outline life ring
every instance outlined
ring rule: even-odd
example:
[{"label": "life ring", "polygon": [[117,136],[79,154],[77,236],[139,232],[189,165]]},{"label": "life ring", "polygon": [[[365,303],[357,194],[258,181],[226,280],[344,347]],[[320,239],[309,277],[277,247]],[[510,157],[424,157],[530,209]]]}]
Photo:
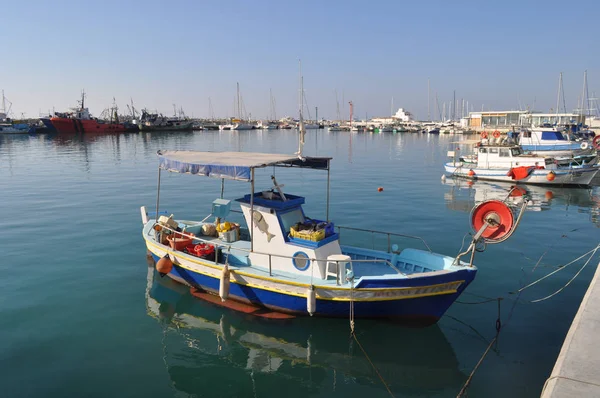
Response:
[{"label": "life ring", "polygon": [[493,137],[495,138],[499,138],[501,134],[500,133],[498,130],[495,130],[493,133]]},{"label": "life ring", "polygon": [[592,144],[593,145],[595,149],[600,150],[600,134],[593,139]]},{"label": "life ring", "polygon": [[589,148],[589,143],[585,141],[580,144],[580,148],[583,150],[585,150]]},{"label": "life ring", "polygon": [[481,138],[483,139],[487,139],[488,137],[488,133],[485,131],[484,130],[481,134]]}]

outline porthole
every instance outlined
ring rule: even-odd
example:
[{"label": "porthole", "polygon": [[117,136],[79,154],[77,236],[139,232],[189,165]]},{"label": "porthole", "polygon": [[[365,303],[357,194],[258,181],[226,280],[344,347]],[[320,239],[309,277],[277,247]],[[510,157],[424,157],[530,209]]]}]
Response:
[{"label": "porthole", "polygon": [[292,262],[295,268],[301,271],[307,270],[310,264],[310,260],[307,254],[303,252],[297,252],[293,255]]}]

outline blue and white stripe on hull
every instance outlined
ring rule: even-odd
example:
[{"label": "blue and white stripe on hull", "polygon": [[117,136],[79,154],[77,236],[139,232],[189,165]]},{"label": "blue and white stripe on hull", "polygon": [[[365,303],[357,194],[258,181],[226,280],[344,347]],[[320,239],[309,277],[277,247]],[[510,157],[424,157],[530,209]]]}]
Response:
[{"label": "blue and white stripe on hull", "polygon": [[[476,274],[476,267],[465,267],[464,270],[419,278],[374,281],[365,288],[354,288],[353,297],[355,317],[370,318],[398,318],[410,320],[421,320],[426,323],[433,323],[439,319],[474,278]],[[301,288],[284,292],[281,288],[277,289],[263,288],[256,286],[252,283],[237,283],[232,276],[229,295],[231,299],[256,305],[287,313],[307,315],[307,297],[303,293],[309,287],[294,285]],[[349,317],[350,307],[349,288],[327,287],[316,285],[315,289],[317,294],[315,316],[336,317]],[[219,290],[219,278],[215,275],[208,275],[197,272],[176,263],[168,276],[175,280],[215,293]],[[155,261],[161,258],[151,251]],[[243,277],[240,281],[251,282],[249,278]],[[341,294],[335,298],[336,293]]]}]

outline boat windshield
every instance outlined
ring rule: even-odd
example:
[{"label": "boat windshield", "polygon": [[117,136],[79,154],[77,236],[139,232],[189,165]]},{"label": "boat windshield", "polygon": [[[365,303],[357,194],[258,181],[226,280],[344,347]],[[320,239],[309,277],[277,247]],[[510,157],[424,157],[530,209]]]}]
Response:
[{"label": "boat windshield", "polygon": [[514,156],[518,156],[522,154],[522,152],[520,148],[511,148],[511,154],[514,158]]},{"label": "boat windshield", "polygon": [[289,232],[292,226],[298,223],[304,223],[304,215],[301,209],[294,209],[294,210],[281,214],[280,213],[280,218],[283,225],[283,229],[285,232]]},{"label": "boat windshield", "polygon": [[544,140],[566,140],[566,139],[562,133],[557,131],[544,131],[543,130],[541,139]]}]

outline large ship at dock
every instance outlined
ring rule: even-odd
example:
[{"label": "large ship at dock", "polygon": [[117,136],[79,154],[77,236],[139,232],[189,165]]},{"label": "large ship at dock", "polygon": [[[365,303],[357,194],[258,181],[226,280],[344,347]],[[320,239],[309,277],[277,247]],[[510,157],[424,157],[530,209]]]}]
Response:
[{"label": "large ship at dock", "polygon": [[125,132],[127,129],[125,125],[119,122],[116,107],[114,113],[114,118],[112,117],[113,113],[112,111],[110,121],[101,120],[92,117],[88,109],[84,106],[85,94],[83,91],[82,96],[78,103],[79,107],[71,108],[70,112],[62,113],[57,113],[49,120],[58,133],[97,133],[120,132]]},{"label": "large ship at dock", "polygon": [[155,113],[154,114],[148,113],[144,108],[138,126],[141,131],[183,131],[187,130],[188,131],[193,129],[193,121],[186,118],[177,117],[169,118],[161,114]]}]

